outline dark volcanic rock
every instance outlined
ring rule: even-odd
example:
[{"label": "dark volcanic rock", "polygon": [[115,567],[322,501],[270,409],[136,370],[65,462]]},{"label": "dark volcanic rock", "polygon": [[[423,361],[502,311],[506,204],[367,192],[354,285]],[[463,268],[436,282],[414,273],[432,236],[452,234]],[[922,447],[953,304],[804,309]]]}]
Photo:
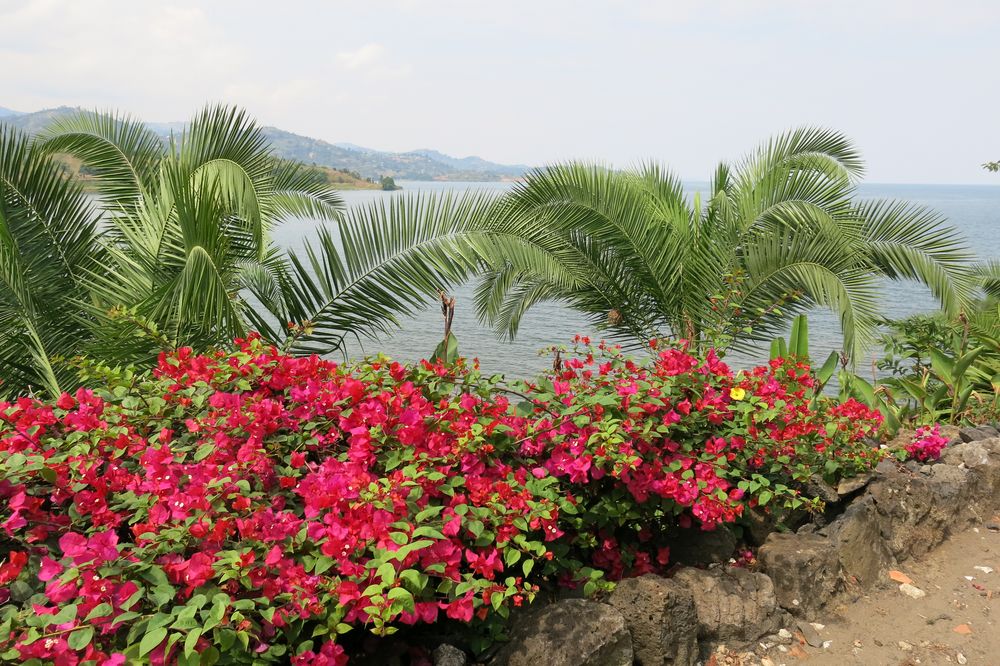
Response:
[{"label": "dark volcanic rock", "polygon": [[632,638],[635,663],[641,666],[694,666],[698,661],[698,616],[693,596],[687,586],[678,581],[653,575],[647,575],[621,581],[609,598],[609,603],[621,612]]},{"label": "dark volcanic rock", "polygon": [[842,498],[847,495],[851,495],[865,488],[874,479],[874,474],[869,473],[845,478],[839,481],[837,488],[837,493]]},{"label": "dark volcanic rock", "polygon": [[829,504],[835,504],[839,502],[841,498],[836,489],[827,484],[823,478],[819,475],[813,475],[810,480],[806,483],[806,492],[811,495],[819,498]]},{"label": "dark volcanic rock", "polygon": [[798,616],[814,614],[824,608],[838,595],[850,589],[865,589],[877,583],[894,562],[893,556],[884,539],[883,532],[885,521],[871,497],[865,495],[849,505],[843,514],[820,533],[803,530],[795,534],[772,534],[757,554],[763,569],[772,579],[779,606]]},{"label": "dark volcanic rock", "polygon": [[894,558],[899,561],[922,555],[943,541],[951,531],[965,527],[976,517],[972,509],[974,492],[968,470],[953,465],[934,464],[930,475],[918,474],[912,475],[897,471],[884,474],[870,486],[869,493],[880,514],[888,523],[885,541]]},{"label": "dark volcanic rock", "polygon": [[983,439],[967,442],[946,448],[942,453],[941,462],[946,464],[955,465],[963,464],[969,468],[979,467],[990,463],[989,450],[986,445],[987,439]]},{"label": "dark volcanic rock", "polygon": [[467,662],[466,654],[461,650],[449,644],[440,644],[433,652],[432,656],[434,666],[466,666]]},{"label": "dark volcanic rock", "polygon": [[764,571],[771,577],[777,602],[781,607],[796,615],[811,614],[823,608],[832,597],[843,590],[844,583],[838,556],[831,537],[813,533],[786,534],[776,533],[771,535],[758,552],[758,557]]},{"label": "dark volcanic rock", "polygon": [[877,583],[894,563],[893,556],[884,540],[885,521],[880,515],[874,501],[868,496],[863,496],[851,504],[840,518],[828,527],[833,548],[836,552],[838,562],[848,583],[866,589]]},{"label": "dark volcanic rock", "polygon": [[964,427],[959,431],[958,436],[962,442],[971,442],[986,438],[990,435],[984,432],[977,427]]},{"label": "dark volcanic rock", "polygon": [[698,635],[701,640],[731,644],[747,644],[762,636],[774,632],[781,626],[781,612],[778,607],[772,580],[765,575],[740,568],[719,568],[706,570],[696,569],[683,569],[676,574],[673,580],[685,584],[692,593],[697,611],[699,627]]},{"label": "dark volcanic rock", "polygon": [[621,613],[610,605],[578,599],[568,599],[551,604],[534,613],[525,614],[515,625],[511,642],[500,651],[493,663],[497,665],[518,666],[631,666],[633,662],[632,641]]}]

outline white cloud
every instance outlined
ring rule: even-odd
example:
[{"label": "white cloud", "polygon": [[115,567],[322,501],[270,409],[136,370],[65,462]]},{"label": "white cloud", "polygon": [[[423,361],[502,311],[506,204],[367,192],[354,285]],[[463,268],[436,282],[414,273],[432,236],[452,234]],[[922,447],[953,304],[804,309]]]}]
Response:
[{"label": "white cloud", "polygon": [[1000,147],[997,122],[1000,7],[994,0],[897,0],[821,3],[797,0],[719,0],[715,3],[670,3],[659,0],[512,0],[503,6],[459,0],[398,0],[382,3],[333,3],[317,0],[275,4],[261,0],[162,0],[156,3],[131,0],[0,0],[0,106],[29,111],[63,104],[120,109],[154,121],[184,120],[208,101],[240,103],[263,122],[321,138],[399,150],[426,146],[508,162],[540,163],[575,157],[601,159],[621,165],[644,157],[663,160],[686,177],[704,177],[717,158],[735,157],[771,134],[799,124],[821,124],[848,132],[866,153],[874,181],[998,181],[978,167]]},{"label": "white cloud", "polygon": [[380,63],[384,60],[385,49],[381,44],[375,43],[369,43],[355,50],[338,53],[335,57],[335,61],[344,68],[350,70],[355,70],[372,66]]},{"label": "white cloud", "polygon": [[229,41],[200,7],[167,4],[125,3],[112,0],[93,0],[87,3],[53,3],[46,0],[31,0],[0,14],[0,84],[7,106],[27,110],[61,104],[122,108],[155,120],[189,116],[194,109],[189,100],[195,95],[214,100],[221,92],[221,82],[234,74],[242,60],[243,48]]}]

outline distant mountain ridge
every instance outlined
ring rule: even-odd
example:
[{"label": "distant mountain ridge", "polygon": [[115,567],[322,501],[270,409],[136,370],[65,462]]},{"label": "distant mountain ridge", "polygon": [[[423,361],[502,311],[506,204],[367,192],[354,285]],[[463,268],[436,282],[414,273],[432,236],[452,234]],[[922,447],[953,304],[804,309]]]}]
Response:
[{"label": "distant mountain ridge", "polygon": [[[274,127],[263,127],[263,132],[271,142],[276,156],[315,165],[354,172],[366,178],[376,179],[387,175],[399,180],[487,181],[511,180],[521,176],[530,168],[524,165],[508,165],[491,162],[475,156],[456,158],[435,150],[425,149],[406,152],[381,151],[349,143],[330,143],[322,140],[296,134]],[[58,118],[82,110],[66,106],[27,113],[23,113],[0,107],[0,121],[19,127],[30,133],[36,133]],[[182,130],[186,123],[182,122],[155,123],[147,122],[148,127],[163,137]]]},{"label": "distant mountain ridge", "polygon": [[451,166],[456,169],[464,171],[477,171],[486,172],[495,170],[499,167],[505,175],[519,176],[530,170],[529,166],[521,164],[507,165],[500,165],[483,159],[477,156],[472,156],[461,158],[455,158],[433,149],[419,149],[411,152]]}]

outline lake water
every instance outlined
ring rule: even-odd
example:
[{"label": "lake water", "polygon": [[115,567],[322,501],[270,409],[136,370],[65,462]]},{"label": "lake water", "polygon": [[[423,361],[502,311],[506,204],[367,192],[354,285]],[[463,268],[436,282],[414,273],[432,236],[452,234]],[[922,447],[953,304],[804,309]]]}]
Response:
[{"label": "lake water", "polygon": [[[474,310],[472,284],[455,291],[457,303],[453,328],[464,356],[479,358],[485,373],[500,372],[512,377],[528,377],[551,364],[551,355],[540,356],[538,351],[554,344],[568,343],[576,333],[596,335],[582,316],[557,303],[541,303],[525,314],[517,339],[511,342],[499,341],[493,331],[478,322]],[[930,207],[945,215],[969,240],[980,259],[1000,259],[1000,186],[891,185],[865,184],[858,189],[862,198],[892,198]],[[432,306],[403,321],[399,332],[385,339],[366,341],[347,350],[352,357],[382,351],[399,360],[414,360],[428,356],[441,339],[443,326],[439,309]],[[886,317],[895,318],[936,309],[936,302],[921,286],[913,283],[887,281],[883,290],[882,308]],[[370,190],[346,191],[342,193],[348,206],[365,204],[379,198],[417,192],[478,189],[503,190],[510,186],[502,183],[401,182],[404,190],[392,193]],[[812,357],[820,360],[841,345],[839,327],[835,317],[825,311],[818,310],[809,314]],[[308,238],[314,235],[317,221],[292,220],[274,230],[274,241],[285,247],[298,250]],[[740,367],[766,359],[766,349],[755,355],[730,357],[731,364]],[[705,191],[708,183],[687,183],[689,191]],[[869,359],[858,364],[863,367],[869,364]]]}]

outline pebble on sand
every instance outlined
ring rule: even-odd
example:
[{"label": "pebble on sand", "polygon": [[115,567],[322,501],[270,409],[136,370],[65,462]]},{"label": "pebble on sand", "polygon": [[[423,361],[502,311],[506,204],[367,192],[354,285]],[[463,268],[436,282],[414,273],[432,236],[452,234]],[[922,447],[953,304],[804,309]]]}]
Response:
[{"label": "pebble on sand", "polygon": [[926,592],[919,588],[907,583],[903,583],[899,585],[899,590],[905,595],[914,599],[919,599],[926,596]]}]

